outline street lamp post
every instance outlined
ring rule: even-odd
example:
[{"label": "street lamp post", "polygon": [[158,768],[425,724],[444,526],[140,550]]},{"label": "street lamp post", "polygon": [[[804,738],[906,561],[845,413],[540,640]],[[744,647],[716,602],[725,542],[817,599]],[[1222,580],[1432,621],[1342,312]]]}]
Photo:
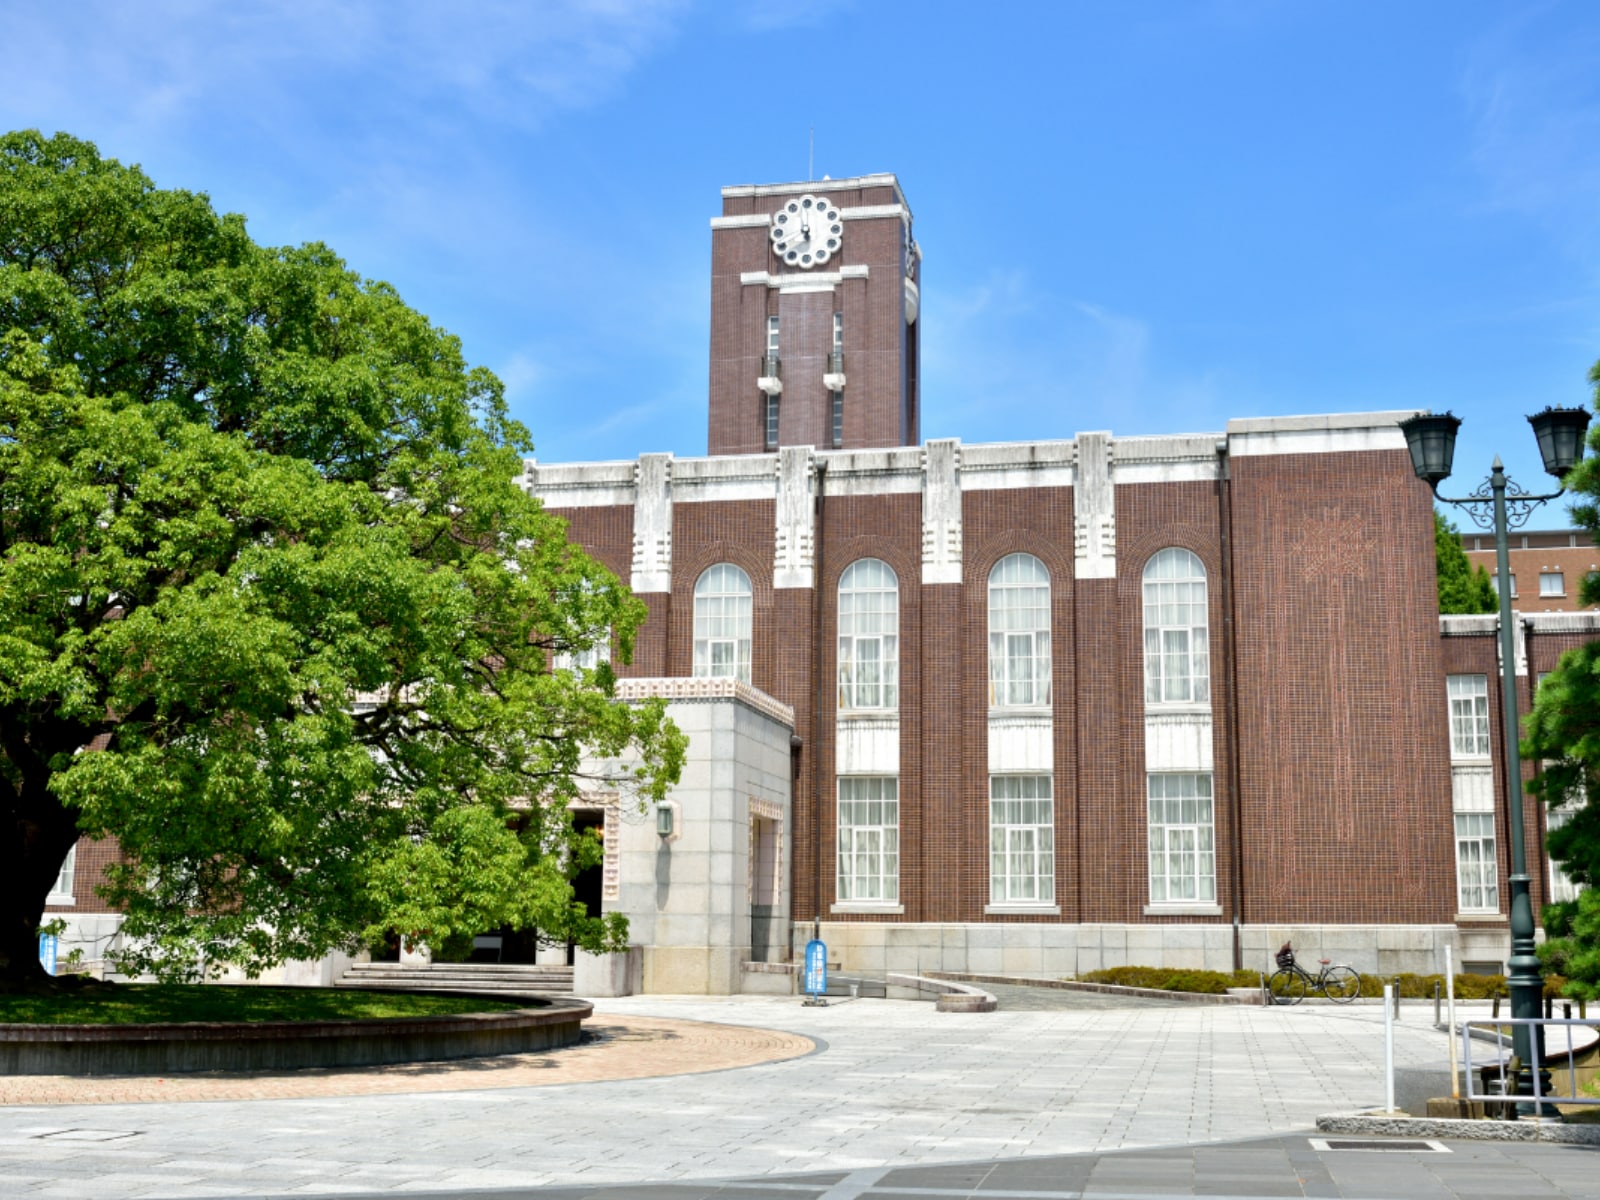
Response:
[{"label": "street lamp post", "polygon": [[[1508,549],[1508,528],[1523,525],[1537,507],[1564,494],[1565,487],[1546,495],[1531,495],[1507,476],[1497,455],[1489,477],[1469,497],[1455,498],[1438,495],[1438,484],[1450,475],[1459,417],[1449,414],[1422,414],[1401,422],[1416,475],[1428,483],[1437,499],[1463,509],[1480,528],[1493,529],[1496,543],[1505,781],[1511,843],[1510,908],[1511,956],[1508,963],[1512,1016],[1517,1020],[1538,1018],[1544,982],[1535,949],[1535,932],[1526,862],[1515,674],[1515,647],[1511,611],[1511,578]],[[1537,438],[1546,471],[1561,481],[1582,456],[1589,413],[1584,409],[1547,409],[1528,418]],[[1517,1095],[1533,1095],[1532,1071],[1542,1059],[1543,1044],[1532,1025],[1513,1026],[1513,1049],[1522,1066],[1514,1085]],[[1557,1116],[1552,1106],[1539,1113],[1533,1103],[1517,1106],[1522,1115]]]}]

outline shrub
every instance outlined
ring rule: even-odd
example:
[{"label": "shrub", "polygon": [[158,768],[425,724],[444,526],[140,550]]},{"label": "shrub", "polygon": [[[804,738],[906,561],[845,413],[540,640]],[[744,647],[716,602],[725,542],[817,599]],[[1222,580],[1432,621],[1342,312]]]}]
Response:
[{"label": "shrub", "polygon": [[[1231,987],[1259,987],[1260,973],[1253,970],[1226,972],[1129,965],[1088,972],[1078,977],[1081,981],[1158,990],[1205,994],[1221,994]],[[1365,998],[1382,997],[1384,985],[1398,981],[1400,997],[1408,999],[1432,999],[1435,984],[1443,986],[1443,974],[1422,975],[1401,972],[1398,976],[1361,975],[1361,995]],[[1458,1000],[1482,1000],[1509,996],[1506,977],[1501,975],[1457,974],[1455,978],[1455,994]],[[1558,974],[1545,975],[1544,996],[1560,1000],[1566,980]]]},{"label": "shrub", "polygon": [[1253,971],[1226,972],[1192,969],[1163,968],[1139,966],[1123,966],[1089,972],[1079,977],[1083,981],[1159,990],[1176,991],[1205,994],[1220,994],[1230,987],[1259,986],[1259,975]]}]

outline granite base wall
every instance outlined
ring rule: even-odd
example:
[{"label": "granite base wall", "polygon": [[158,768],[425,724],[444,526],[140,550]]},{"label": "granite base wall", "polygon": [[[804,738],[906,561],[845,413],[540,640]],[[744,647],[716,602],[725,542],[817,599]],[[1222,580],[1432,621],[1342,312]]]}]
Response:
[{"label": "granite base wall", "polygon": [[[840,970],[867,973],[944,971],[1065,978],[1104,968],[1131,965],[1230,971],[1234,963],[1233,930],[1229,925],[912,923],[822,922],[821,935]],[[1241,927],[1240,935],[1245,969],[1272,971],[1274,952],[1288,939],[1304,963],[1326,957],[1370,974],[1430,973],[1443,970],[1445,945],[1452,946],[1458,971],[1463,960],[1503,960],[1509,952],[1509,935],[1503,930],[1462,930],[1452,925],[1289,925]],[[796,928],[793,954],[801,960],[810,927]]]}]

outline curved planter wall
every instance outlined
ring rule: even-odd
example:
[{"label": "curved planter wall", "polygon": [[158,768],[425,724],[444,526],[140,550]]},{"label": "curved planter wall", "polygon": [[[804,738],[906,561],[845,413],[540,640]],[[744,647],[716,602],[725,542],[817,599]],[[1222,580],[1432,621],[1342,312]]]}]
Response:
[{"label": "curved planter wall", "polygon": [[[333,1021],[124,1025],[0,1025],[0,1074],[114,1075],[119,1074],[157,1074],[218,1070],[282,1070],[315,1067],[349,1067],[509,1054],[570,1045],[581,1037],[581,1022],[592,1014],[592,1005],[583,1000],[551,998],[532,1001],[524,1009],[452,1016]],[[504,994],[483,998],[505,1000]]]}]

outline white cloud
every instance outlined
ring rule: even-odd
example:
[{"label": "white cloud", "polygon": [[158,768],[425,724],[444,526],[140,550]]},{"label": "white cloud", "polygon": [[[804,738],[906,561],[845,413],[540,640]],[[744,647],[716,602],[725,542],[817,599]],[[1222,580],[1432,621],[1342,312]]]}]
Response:
[{"label": "white cloud", "polygon": [[1034,287],[1021,271],[1002,271],[966,288],[925,297],[926,324],[923,331],[924,431],[930,437],[958,434],[969,442],[1069,437],[1082,430],[1109,429],[1127,435],[1181,428],[1217,428],[1227,415],[1220,375],[1210,366],[1170,371],[1161,364],[1155,333],[1146,319],[1082,299],[1056,296]]},{"label": "white cloud", "polygon": [[243,128],[293,139],[321,126],[342,125],[347,131],[398,123],[423,128],[454,109],[509,127],[535,127],[554,111],[592,106],[609,98],[642,60],[670,41],[684,0],[552,0],[454,5],[364,2],[317,4],[287,0],[239,6],[156,0],[136,5],[103,2],[71,5],[27,0],[9,5],[0,21],[0,39],[27,52],[9,54],[0,116],[9,126],[23,123],[131,134],[226,119]]}]

